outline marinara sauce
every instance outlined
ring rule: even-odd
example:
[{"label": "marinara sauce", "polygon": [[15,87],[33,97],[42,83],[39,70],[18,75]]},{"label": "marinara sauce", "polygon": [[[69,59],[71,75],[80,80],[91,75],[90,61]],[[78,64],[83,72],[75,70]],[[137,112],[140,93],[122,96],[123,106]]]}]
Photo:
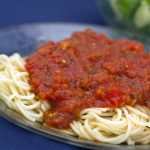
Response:
[{"label": "marinara sauce", "polygon": [[50,102],[51,106],[51,109],[44,113],[44,121],[47,125],[59,128],[68,128],[71,122],[78,117],[80,111],[86,108],[93,107],[107,107],[114,108],[121,107],[125,105],[129,105],[132,106],[136,104],[142,105],[150,107],[150,54],[144,52],[144,45],[138,42],[129,40],[112,40],[101,34],[97,34],[89,29],[83,32],[74,32],[70,38],[57,42],[48,42],[42,45],[31,55],[27,58],[26,63],[27,61],[26,67],[30,75],[30,82],[33,91],[37,94],[40,99]]}]

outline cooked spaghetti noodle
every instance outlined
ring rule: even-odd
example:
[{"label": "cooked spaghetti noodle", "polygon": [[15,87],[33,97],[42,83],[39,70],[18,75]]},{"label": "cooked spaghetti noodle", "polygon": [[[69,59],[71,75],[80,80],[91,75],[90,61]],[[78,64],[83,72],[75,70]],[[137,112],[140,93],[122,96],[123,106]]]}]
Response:
[{"label": "cooked spaghetti noodle", "polygon": [[[113,109],[111,108],[91,108],[83,110],[80,114],[78,119],[73,121],[70,125],[71,129],[65,131],[66,134],[69,134],[83,139],[102,142],[113,144],[117,144],[126,143],[129,145],[133,145],[137,143],[140,144],[150,144],[150,111],[147,107],[138,105],[134,107],[127,106],[120,108]],[[13,109],[22,114],[29,120],[34,122],[35,121],[43,121],[43,111],[49,109],[47,104],[45,105],[36,97],[34,93],[30,92],[31,88],[29,84],[29,75],[25,68],[25,59],[21,58],[19,54],[15,54],[9,57],[5,55],[0,55],[0,95],[2,100],[7,104],[9,108]]]},{"label": "cooked spaghetti noodle", "polygon": [[109,108],[92,108],[83,110],[80,114],[80,116],[78,120],[77,121],[73,121],[70,126],[77,136],[83,139],[95,141],[106,142],[106,143],[115,144],[127,143],[129,145],[134,145],[135,143],[142,144],[149,144],[150,142],[150,110],[147,108],[143,106],[134,106],[136,107],[125,106],[125,107],[113,109]]},{"label": "cooked spaghetti noodle", "polygon": [[35,94],[30,91],[31,88],[28,82],[29,80],[29,75],[25,68],[25,63],[24,59],[19,56],[21,55],[15,54],[9,57],[5,55],[0,55],[0,96],[2,97],[1,99],[7,104],[9,108],[16,110],[16,111],[21,113],[29,120],[34,122],[35,121],[42,121],[43,119],[43,114],[42,107],[44,111],[45,107],[43,105],[42,106],[40,101],[35,95]]}]

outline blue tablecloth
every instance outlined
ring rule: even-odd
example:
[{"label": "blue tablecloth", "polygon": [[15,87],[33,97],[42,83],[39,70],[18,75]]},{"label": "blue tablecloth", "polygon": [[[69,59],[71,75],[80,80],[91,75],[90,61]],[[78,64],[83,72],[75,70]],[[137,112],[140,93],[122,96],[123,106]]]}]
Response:
[{"label": "blue tablecloth", "polygon": [[[98,24],[104,24],[104,22],[100,15],[100,14],[96,5],[96,1],[94,0],[0,0],[0,27],[10,26],[11,25],[24,23],[37,22],[57,22],[55,21],[64,22],[78,22]],[[80,148],[76,147],[49,139],[33,133],[23,129],[9,122],[2,118],[0,118],[0,150],[41,150],[49,149],[54,150],[60,149],[61,150],[83,150]]]}]

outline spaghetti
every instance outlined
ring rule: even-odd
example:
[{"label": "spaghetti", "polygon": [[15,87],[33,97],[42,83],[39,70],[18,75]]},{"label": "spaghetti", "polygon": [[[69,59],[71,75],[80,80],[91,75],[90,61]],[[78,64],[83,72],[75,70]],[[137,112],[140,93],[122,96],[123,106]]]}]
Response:
[{"label": "spaghetti", "polygon": [[111,39],[104,35],[96,33],[88,28],[87,30],[79,32],[75,32],[68,38],[58,42],[49,41],[39,46],[32,54],[27,57],[25,66],[30,76],[30,84],[34,93],[40,98],[50,103],[53,108],[44,113],[44,123],[54,128],[65,129],[69,128],[71,122],[78,118],[78,114],[83,110],[89,108],[120,108],[127,105],[132,106],[138,105],[150,108],[150,54],[145,52],[144,51],[144,45],[137,41],[123,39],[117,40]]},{"label": "spaghetti", "polygon": [[109,108],[92,108],[83,110],[80,114],[80,116],[78,120],[77,121],[73,121],[70,126],[77,136],[83,139],[103,142],[111,144],[117,144],[126,143],[129,145],[134,145],[135,143],[142,144],[149,144],[150,142],[150,111],[147,107],[137,105],[137,106],[133,107],[127,106],[120,108],[113,109]]},{"label": "spaghetti", "polygon": [[30,91],[32,89],[31,88],[28,82],[29,80],[29,75],[25,68],[25,62],[23,58],[18,54],[15,54],[9,57],[5,55],[0,55],[0,96],[2,97],[1,99],[7,104],[9,108],[16,110],[16,111],[21,113],[29,120],[34,122],[35,121],[40,121],[40,123],[43,119],[43,113],[42,109],[45,110],[45,106],[41,104],[40,100],[35,96],[35,94]]},{"label": "spaghetti", "polygon": [[[88,140],[103,142],[111,144],[116,144],[127,143],[128,145],[141,144],[150,144],[150,110],[146,107],[137,105],[133,107],[129,106],[125,106],[121,108],[114,108],[116,109],[108,108],[93,108],[85,109],[80,112],[78,119],[73,121],[70,125],[70,129],[63,131],[67,134]],[[25,61],[19,54],[15,54],[9,57],[5,55],[0,55],[0,91],[1,99],[7,104],[9,108],[13,109],[22,114],[29,120],[34,122],[38,121],[42,122],[43,118],[43,112],[49,109],[49,105],[42,102],[39,98],[35,96],[35,94],[31,92],[31,88],[29,84],[29,75],[25,68]]]}]

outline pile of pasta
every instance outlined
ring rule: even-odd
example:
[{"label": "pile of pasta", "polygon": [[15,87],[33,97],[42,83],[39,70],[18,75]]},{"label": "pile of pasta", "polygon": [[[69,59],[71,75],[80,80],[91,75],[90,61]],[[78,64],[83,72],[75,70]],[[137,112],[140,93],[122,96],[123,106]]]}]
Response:
[{"label": "pile of pasta", "polygon": [[42,105],[41,101],[37,98],[33,92],[31,92],[31,88],[29,84],[29,75],[25,68],[25,61],[19,54],[15,54],[9,57],[5,55],[0,55],[0,96],[2,100],[6,103],[8,107],[24,115],[28,120],[33,121],[33,122],[38,121],[42,122],[43,120],[43,111],[46,109],[44,105]]},{"label": "pile of pasta", "polygon": [[[141,144],[150,144],[150,110],[144,106],[140,106],[138,105],[133,107],[129,106],[114,109],[110,108],[89,108],[84,110],[80,112],[78,119],[73,121],[70,125],[70,129],[63,131],[67,134],[78,137],[83,139],[88,140],[103,142],[112,144],[116,144],[127,143],[128,145]],[[50,109],[50,105],[41,100],[31,91],[31,87],[29,83],[29,75],[25,67],[25,59],[18,54],[14,54],[9,57],[5,55],[0,55],[0,98],[6,103],[8,107],[20,113],[29,120],[33,122],[37,121],[39,122],[43,122],[43,117],[44,111]]]}]

